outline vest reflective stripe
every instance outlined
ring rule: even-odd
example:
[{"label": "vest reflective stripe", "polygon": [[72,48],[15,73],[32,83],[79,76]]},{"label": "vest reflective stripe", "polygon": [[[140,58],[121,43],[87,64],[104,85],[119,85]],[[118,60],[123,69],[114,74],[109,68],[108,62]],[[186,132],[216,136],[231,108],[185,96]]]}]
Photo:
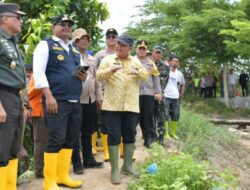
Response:
[{"label": "vest reflective stripe", "polygon": [[82,88],[82,83],[78,78],[73,76],[72,74],[76,68],[80,65],[80,55],[77,51],[72,51],[72,47],[70,47],[69,53],[57,42],[52,39],[48,39],[45,41],[47,41],[49,49],[49,57],[47,66],[46,71],[46,75],[49,83],[50,89],[51,90],[54,97],[58,100],[77,100],[79,101]]}]

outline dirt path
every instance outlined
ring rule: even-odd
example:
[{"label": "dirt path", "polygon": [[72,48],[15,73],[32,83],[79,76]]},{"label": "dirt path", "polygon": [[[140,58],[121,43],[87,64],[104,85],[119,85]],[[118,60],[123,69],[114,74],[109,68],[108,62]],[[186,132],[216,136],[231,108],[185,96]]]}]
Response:
[{"label": "dirt path", "polygon": [[[118,185],[113,185],[110,181],[110,165],[109,161],[104,163],[104,168],[100,169],[87,169],[85,170],[83,175],[74,175],[71,171],[71,175],[74,179],[78,179],[83,180],[83,186],[78,190],[126,190],[129,179],[129,177],[127,176],[122,175],[121,178],[121,183]],[[145,158],[146,154],[145,148],[143,146],[143,142],[141,137],[141,133],[142,132],[138,131],[137,136],[136,149],[135,153],[136,159],[135,164],[143,162]],[[43,181],[44,180],[40,179],[39,180],[35,179],[29,183],[23,184],[18,186],[18,190],[42,190],[42,185]],[[96,160],[101,161],[103,160],[103,155],[102,153],[98,153],[97,157],[96,155]],[[121,168],[123,161],[124,160],[120,159],[119,161],[119,165]],[[68,190],[69,188],[62,187],[62,189]]]}]

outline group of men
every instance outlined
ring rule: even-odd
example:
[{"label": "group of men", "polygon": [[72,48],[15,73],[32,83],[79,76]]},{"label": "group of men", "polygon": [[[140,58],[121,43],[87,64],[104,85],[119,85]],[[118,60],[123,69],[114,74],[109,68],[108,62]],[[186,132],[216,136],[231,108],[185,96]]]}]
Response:
[{"label": "group of men", "polygon": [[[120,184],[120,173],[118,164],[119,152],[119,146],[122,142],[122,153],[124,161],[121,169],[121,173],[135,176],[139,175],[132,164],[135,146],[136,127],[138,123],[138,113],[140,113],[139,123],[142,128],[143,136],[145,141],[144,145],[149,148],[154,138],[159,138],[159,143],[164,144],[164,136],[168,139],[168,128],[170,124],[170,136],[178,140],[176,133],[180,112],[179,102],[184,92],[184,79],[182,74],[179,70],[179,59],[176,55],[169,58],[170,67],[166,66],[162,59],[163,48],[157,45],[153,50],[151,58],[147,56],[147,42],[143,40],[137,42],[136,51],[136,56],[131,56],[129,52],[133,49],[134,40],[131,36],[124,34],[119,36],[116,30],[112,28],[106,31],[106,49],[97,53],[95,58],[87,54],[87,49],[91,39],[84,28],[79,28],[72,32],[72,27],[75,23],[66,15],[60,15],[53,20],[52,26],[53,36],[39,42],[34,51],[33,60],[33,75],[28,85],[28,94],[31,104],[32,121],[34,125],[35,166],[36,177],[44,177],[43,190],[60,190],[59,185],[75,188],[82,186],[82,181],[72,179],[69,175],[71,160],[73,164],[73,171],[79,174],[83,173],[83,168],[101,168],[104,163],[95,161],[92,151],[92,143],[95,147],[96,143],[91,141],[96,138],[96,131],[100,128],[103,143],[104,159],[109,160],[111,165],[111,183]],[[3,3],[0,7],[0,68],[1,72],[0,79],[0,190],[16,190],[17,167],[18,163],[17,156],[20,147],[22,134],[22,104],[19,93],[26,86],[26,80],[23,57],[15,38],[21,30],[22,21],[21,16],[26,14],[20,11],[17,4]],[[81,149],[83,160],[83,164],[80,155]],[[167,121],[171,117],[171,122]]]}]

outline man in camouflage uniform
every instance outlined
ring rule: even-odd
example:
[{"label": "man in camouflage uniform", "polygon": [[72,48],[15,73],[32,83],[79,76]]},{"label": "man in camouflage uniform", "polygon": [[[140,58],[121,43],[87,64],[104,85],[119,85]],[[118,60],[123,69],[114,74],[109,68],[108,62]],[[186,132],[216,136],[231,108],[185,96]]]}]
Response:
[{"label": "man in camouflage uniform", "polygon": [[[161,145],[165,144],[164,143],[164,138],[165,128],[164,124],[166,119],[165,114],[164,101],[164,97],[161,101],[155,100],[154,119],[154,127],[158,129],[157,131],[159,136],[158,135],[158,140]],[[152,57],[160,73],[160,81],[162,93],[163,95],[164,89],[165,89],[169,73],[169,68],[164,62],[162,59],[163,55],[163,48],[160,46],[155,46],[153,49],[152,53]]]}]

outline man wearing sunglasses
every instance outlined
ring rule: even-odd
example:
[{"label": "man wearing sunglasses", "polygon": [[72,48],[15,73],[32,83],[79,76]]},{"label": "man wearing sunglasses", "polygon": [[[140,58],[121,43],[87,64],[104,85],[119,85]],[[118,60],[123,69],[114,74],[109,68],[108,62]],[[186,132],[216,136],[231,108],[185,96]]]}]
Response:
[{"label": "man wearing sunglasses", "polygon": [[23,56],[17,45],[17,35],[21,30],[22,21],[20,17],[26,13],[19,11],[19,5],[12,3],[1,3],[0,6],[0,73],[0,190],[15,190],[16,188],[17,173],[18,163],[17,154],[20,148],[22,132],[22,102],[20,96],[20,90],[25,88],[26,80]]},{"label": "man wearing sunglasses", "polygon": [[71,28],[74,23],[67,15],[62,15],[55,18],[53,22],[53,34],[52,38],[41,41],[37,46],[34,52],[33,59],[35,86],[43,91],[43,105],[45,125],[48,131],[48,140],[44,155],[44,181],[43,186],[44,190],[50,190],[55,189],[59,190],[58,184],[73,188],[82,186],[82,181],[78,180],[74,180],[69,176],[69,172],[73,146],[79,137],[81,124],[81,106],[79,101],[82,88],[82,80],[86,80],[86,72],[78,72],[75,76],[74,74],[80,64],[80,54],[71,44],[69,38],[71,34],[72,30]]},{"label": "man wearing sunglasses", "polygon": [[[115,52],[118,37],[118,33],[117,30],[113,28],[109,28],[106,32],[105,36],[106,38],[106,49],[102,50],[98,52],[97,53],[95,57],[96,59],[96,64],[97,70],[102,60],[102,59],[108,55],[114,54]],[[101,131],[102,145],[103,143],[104,160],[105,162],[109,161],[109,157],[107,139],[108,137],[106,128],[105,128],[103,120],[102,112],[99,109],[98,114],[98,129],[99,127]],[[96,151],[101,151],[96,146],[97,132],[95,132],[92,137],[93,141],[92,147],[93,145],[93,151],[98,150]],[[105,86],[104,82],[101,82],[101,87],[104,93],[104,91]]]}]

